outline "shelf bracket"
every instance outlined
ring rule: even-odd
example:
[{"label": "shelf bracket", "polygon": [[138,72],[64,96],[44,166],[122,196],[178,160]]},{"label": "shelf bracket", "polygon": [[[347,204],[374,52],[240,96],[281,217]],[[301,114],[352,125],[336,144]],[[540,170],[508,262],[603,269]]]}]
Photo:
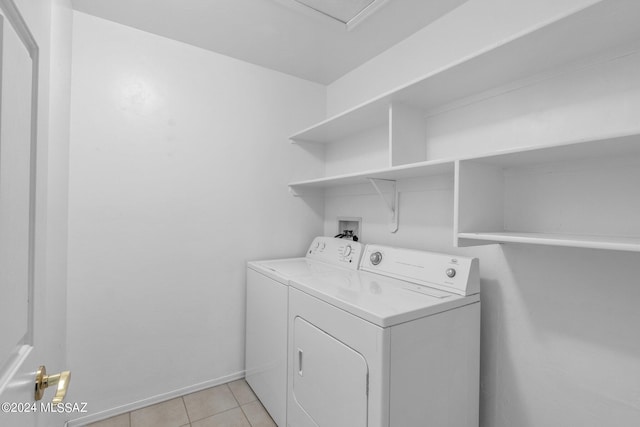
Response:
[{"label": "shelf bracket", "polygon": [[[395,180],[390,180],[374,178],[367,178],[374,188],[377,193],[381,197],[390,213],[389,231],[394,234],[398,229],[399,203],[399,199],[397,187],[397,184]],[[378,185],[379,182],[390,183],[392,187],[392,202],[388,201]]]}]

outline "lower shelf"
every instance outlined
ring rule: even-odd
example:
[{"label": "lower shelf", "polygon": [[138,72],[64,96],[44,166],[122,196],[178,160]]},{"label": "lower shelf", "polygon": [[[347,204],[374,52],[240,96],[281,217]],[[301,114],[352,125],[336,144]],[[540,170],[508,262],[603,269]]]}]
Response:
[{"label": "lower shelf", "polygon": [[340,175],[290,183],[289,186],[294,195],[300,195],[306,190],[321,189],[340,186],[367,183],[369,178],[384,180],[397,180],[414,178],[446,174],[453,174],[454,170],[454,160],[436,160],[434,161],[426,161],[379,169]]},{"label": "lower shelf", "polygon": [[458,239],[464,239],[478,242],[459,242],[459,246],[472,246],[476,244],[499,243],[521,243],[545,245],[614,250],[640,252],[640,237],[591,236],[587,235],[555,234],[524,232],[492,232],[470,233],[466,232],[457,234]]}]

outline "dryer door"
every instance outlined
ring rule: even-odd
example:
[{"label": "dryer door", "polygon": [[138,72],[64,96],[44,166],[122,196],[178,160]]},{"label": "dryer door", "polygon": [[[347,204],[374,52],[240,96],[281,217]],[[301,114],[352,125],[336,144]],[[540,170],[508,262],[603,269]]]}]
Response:
[{"label": "dryer door", "polygon": [[367,392],[368,370],[367,363],[363,356],[346,345],[299,317],[294,319],[293,372],[293,396],[296,403],[305,413],[311,426],[316,425],[320,427],[367,427]]}]

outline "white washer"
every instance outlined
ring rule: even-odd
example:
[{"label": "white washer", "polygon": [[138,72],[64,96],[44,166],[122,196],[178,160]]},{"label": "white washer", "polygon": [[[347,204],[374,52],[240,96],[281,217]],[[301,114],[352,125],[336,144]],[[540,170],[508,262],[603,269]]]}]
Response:
[{"label": "white washer", "polygon": [[338,271],[356,271],[364,247],[360,243],[326,237],[318,237],[311,243],[305,257],[297,258],[249,262],[247,268],[246,347],[245,358],[246,380],[278,426],[286,426],[287,379],[288,297],[289,278],[327,274]]},{"label": "white washer", "polygon": [[480,314],[478,259],[393,248],[369,244],[365,249],[359,271],[334,271],[323,274],[291,278],[289,292],[289,365],[287,425],[291,427],[478,427]]}]

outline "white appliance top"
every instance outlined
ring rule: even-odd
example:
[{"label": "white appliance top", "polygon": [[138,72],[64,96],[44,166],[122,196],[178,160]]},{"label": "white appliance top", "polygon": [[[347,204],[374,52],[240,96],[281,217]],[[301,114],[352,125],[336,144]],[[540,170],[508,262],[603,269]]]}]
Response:
[{"label": "white appliance top", "polygon": [[[407,250],[373,245],[368,245],[365,249],[360,271],[333,270],[323,273],[290,278],[290,285],[381,327],[387,327],[434,314],[479,301],[479,293],[473,289],[479,289],[478,260],[474,258],[454,257],[442,254]],[[371,256],[377,253],[382,254],[380,259],[376,256]]]},{"label": "white appliance top", "polygon": [[313,240],[304,258],[294,258],[258,261],[249,262],[247,267],[257,270],[282,283],[288,284],[288,280],[292,277],[326,273],[334,270],[338,267],[356,271],[363,251],[363,245],[353,241],[320,236]]}]

